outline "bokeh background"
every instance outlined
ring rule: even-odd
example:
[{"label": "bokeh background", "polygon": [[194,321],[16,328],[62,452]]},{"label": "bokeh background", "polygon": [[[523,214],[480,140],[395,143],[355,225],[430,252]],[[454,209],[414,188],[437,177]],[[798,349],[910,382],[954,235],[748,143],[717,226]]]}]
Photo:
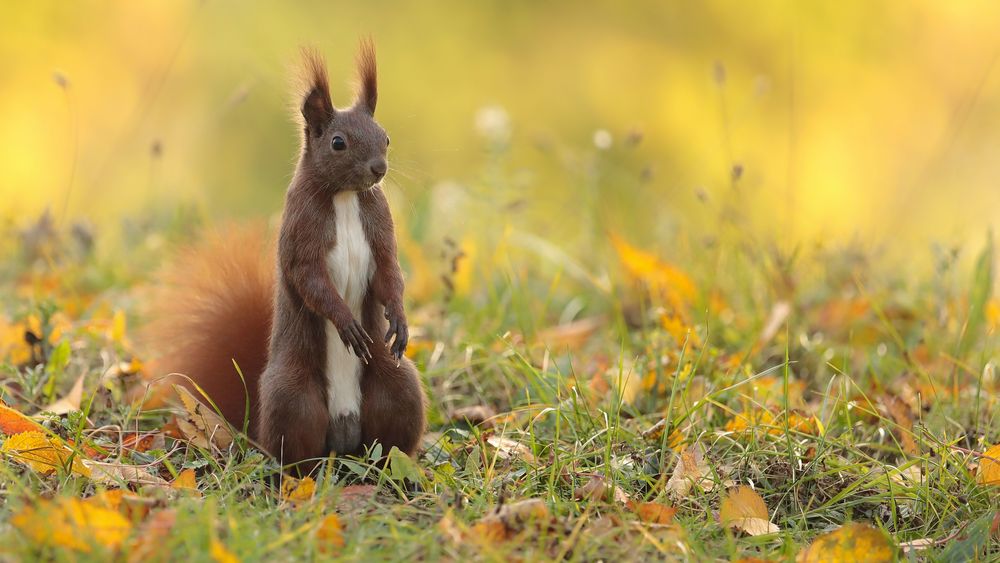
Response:
[{"label": "bokeh background", "polygon": [[359,36],[372,35],[378,44],[380,83],[378,117],[392,137],[390,188],[400,222],[424,248],[451,238],[473,250],[478,232],[517,232],[587,262],[587,250],[610,230],[662,249],[677,237],[710,241],[727,216],[741,233],[770,238],[783,247],[840,241],[916,255],[933,242],[979,241],[1000,215],[1000,72],[995,68],[1000,46],[1000,3],[985,1],[830,2],[492,1],[254,2],[213,0],[166,2],[27,2],[4,6],[0,37],[0,215],[15,222],[50,209],[55,221],[86,220],[106,236],[116,236],[121,218],[168,214],[185,205],[209,220],[277,216],[296,155],[298,134],[290,116],[293,71],[299,46],[312,43],[327,55],[337,105],[350,104],[353,56]]}]

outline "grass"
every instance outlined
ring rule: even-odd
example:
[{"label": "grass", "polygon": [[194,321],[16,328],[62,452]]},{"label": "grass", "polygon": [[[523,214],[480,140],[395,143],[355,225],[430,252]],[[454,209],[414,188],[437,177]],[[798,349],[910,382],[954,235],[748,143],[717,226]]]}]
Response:
[{"label": "grass", "polygon": [[[729,207],[720,213],[714,241],[672,241],[673,264],[620,238],[589,246],[556,245],[518,230],[492,229],[471,243],[446,243],[443,263],[418,264],[419,255],[403,254],[406,270],[444,271],[444,281],[409,307],[415,336],[409,352],[421,370],[430,400],[429,431],[417,460],[396,457],[384,468],[369,457],[328,460],[316,474],[316,494],[294,503],[278,491],[279,467],[242,439],[216,451],[160,435],[178,409],[138,411],[124,396],[138,382],[120,365],[144,354],[136,338],[150,272],[197,228],[188,212],[127,225],[123,242],[90,247],[87,236],[55,223],[9,224],[0,272],[4,284],[0,399],[30,415],[67,393],[77,376],[84,375],[83,412],[40,418],[51,431],[124,464],[144,466],[169,482],[185,469],[195,470],[198,494],[121,482],[141,499],[142,510],[124,510],[132,528],[119,548],[108,548],[80,527],[85,549],[31,533],[56,524],[39,516],[27,526],[17,516],[54,498],[90,498],[106,487],[62,467],[47,476],[6,455],[0,463],[0,559],[100,560],[140,558],[143,537],[155,542],[154,559],[287,560],[326,558],[393,560],[425,559],[732,560],[747,556],[790,561],[819,535],[855,521],[883,530],[893,545],[924,538],[942,541],[914,556],[922,560],[996,559],[1000,550],[987,536],[1000,499],[996,488],[977,482],[978,454],[1000,441],[994,370],[998,305],[993,298],[992,243],[970,267],[951,252],[939,255],[934,268],[898,268],[854,247],[793,253],[745,238]],[[726,528],[717,521],[726,489],[749,484],[762,498],[779,533],[750,537]],[[682,494],[671,487],[682,454],[704,453],[705,481]],[[671,525],[652,525],[636,516],[636,503],[652,502],[678,509]],[[324,551],[316,533],[328,514],[338,514],[344,544]],[[163,441],[146,451],[124,448],[120,439],[130,431],[150,432]],[[417,215],[400,232],[426,248],[433,247]],[[477,425],[454,415],[463,407],[486,407],[495,414]],[[161,536],[149,522],[167,510],[175,520]],[[586,495],[584,487],[597,477],[607,485],[609,494]],[[540,499],[528,517],[517,512],[523,499]],[[492,173],[487,185],[504,182],[500,165]],[[38,338],[32,347],[23,342],[26,329]]]}]

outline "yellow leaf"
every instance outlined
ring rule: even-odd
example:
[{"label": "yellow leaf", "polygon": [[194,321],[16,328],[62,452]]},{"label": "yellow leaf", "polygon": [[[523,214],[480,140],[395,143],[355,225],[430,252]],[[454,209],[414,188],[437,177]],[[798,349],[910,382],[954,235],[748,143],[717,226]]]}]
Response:
[{"label": "yellow leaf", "polygon": [[995,445],[984,452],[984,457],[981,458],[977,479],[979,483],[991,485],[1000,485],[1000,445]]},{"label": "yellow leaf", "polygon": [[345,545],[341,523],[337,515],[331,514],[324,517],[316,531],[316,541],[319,552],[325,555],[330,555],[336,552]]},{"label": "yellow leaf", "polygon": [[70,471],[85,476],[90,476],[90,469],[85,466],[79,454],[76,454],[57,437],[50,437],[39,431],[30,431],[16,434],[8,438],[0,448],[0,452],[7,454],[12,458],[28,466],[35,471],[42,474],[49,474],[70,463]]},{"label": "yellow leaf", "polygon": [[735,528],[754,536],[779,532],[780,528],[769,521],[768,509],[762,498],[752,488],[745,486],[740,486],[727,494],[720,507],[720,522],[726,527]]},{"label": "yellow leaf", "polygon": [[[774,416],[768,410],[760,409],[755,409],[744,413],[738,414],[725,425],[725,430],[729,432],[740,433],[746,432],[759,426],[773,426],[774,420]],[[775,428],[768,428],[765,431],[771,432]]]},{"label": "yellow leaf", "polygon": [[300,480],[288,477],[285,477],[282,483],[281,492],[281,499],[291,502],[302,502],[311,500],[315,493],[316,483],[311,477],[306,477]]},{"label": "yellow leaf", "polygon": [[867,563],[890,563],[895,561],[896,550],[884,533],[866,524],[852,523],[816,538],[810,546],[799,553],[796,559],[796,563],[817,563],[863,561]]},{"label": "yellow leaf", "polygon": [[210,555],[216,563],[239,563],[241,560],[230,551],[217,539],[212,539],[210,547]]},{"label": "yellow leaf", "polygon": [[686,313],[687,306],[694,298],[696,294],[696,287],[692,280],[684,273],[672,265],[652,254],[631,246],[622,237],[612,233],[611,240],[623,265],[630,276],[646,285],[654,296],[662,299],[664,304],[683,317]]},{"label": "yellow leaf", "polygon": [[63,547],[82,552],[89,553],[95,545],[114,550],[121,546],[131,530],[131,523],[115,510],[102,506],[98,503],[91,503],[74,498],[68,498],[55,501],[44,500],[33,506],[25,507],[11,518],[12,525],[33,542],[40,545]]},{"label": "yellow leaf", "polygon": [[176,489],[197,490],[197,485],[195,471],[189,468],[181,471],[171,484],[172,488]]},{"label": "yellow leaf", "polygon": [[124,312],[120,309],[116,309],[112,319],[112,325],[110,333],[111,340],[115,343],[120,344],[124,343],[126,332],[126,318]]}]

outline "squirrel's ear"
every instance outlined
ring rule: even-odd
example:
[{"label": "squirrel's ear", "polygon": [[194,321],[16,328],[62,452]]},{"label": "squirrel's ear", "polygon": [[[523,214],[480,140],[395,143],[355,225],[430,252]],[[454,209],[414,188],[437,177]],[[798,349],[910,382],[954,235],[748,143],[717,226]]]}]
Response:
[{"label": "squirrel's ear", "polygon": [[323,59],[315,50],[303,49],[306,91],[302,104],[301,110],[308,132],[314,136],[321,136],[325,127],[335,112],[330,95],[327,73]]},{"label": "squirrel's ear", "polygon": [[370,115],[374,115],[377,101],[377,72],[374,42],[369,38],[361,40],[357,60],[358,74],[360,82],[360,87],[357,98],[356,104],[365,109]]}]

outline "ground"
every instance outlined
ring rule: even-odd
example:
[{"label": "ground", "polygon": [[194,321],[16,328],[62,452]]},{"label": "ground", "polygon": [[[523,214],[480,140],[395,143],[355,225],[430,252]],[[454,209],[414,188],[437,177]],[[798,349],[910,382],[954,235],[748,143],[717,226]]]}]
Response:
[{"label": "ground", "polygon": [[[78,560],[293,560],[330,557],[382,560],[507,559],[859,561],[997,559],[1000,467],[989,447],[1000,442],[995,365],[998,306],[993,297],[993,244],[968,252],[940,252],[926,269],[894,268],[848,246],[800,253],[770,245],[741,247],[722,238],[686,253],[664,243],[653,250],[611,233],[599,268],[585,268],[536,239],[520,238],[519,255],[504,232],[490,253],[447,242],[440,291],[413,291],[408,308],[413,337],[408,353],[421,369],[429,398],[429,431],[415,460],[391,451],[385,466],[373,462],[387,452],[330,460],[309,480],[293,481],[235,430],[225,431],[207,408],[190,401],[140,410],[128,394],[144,382],[143,301],[156,277],[156,266],[201,229],[180,215],[132,228],[109,252],[98,235],[50,218],[9,224],[0,271],[5,289],[0,314],[0,442],[0,559]],[[404,267],[410,276],[431,266],[417,264],[403,243]]]}]

